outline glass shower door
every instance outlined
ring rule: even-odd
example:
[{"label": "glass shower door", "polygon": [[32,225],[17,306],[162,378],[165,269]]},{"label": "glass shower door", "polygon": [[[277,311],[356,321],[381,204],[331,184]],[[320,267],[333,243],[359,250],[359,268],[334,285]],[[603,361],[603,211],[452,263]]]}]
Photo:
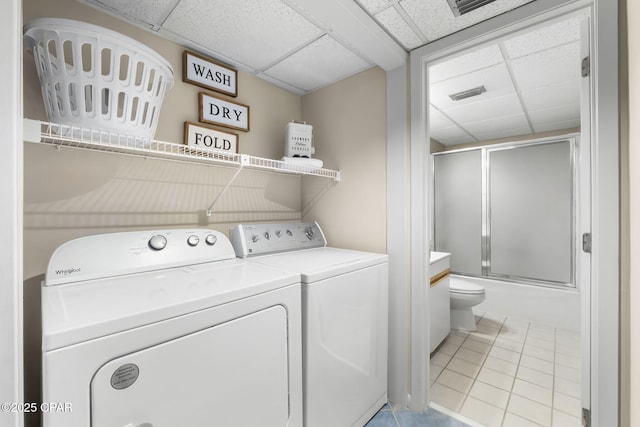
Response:
[{"label": "glass shower door", "polygon": [[508,149],[487,149],[488,171],[487,211],[488,231],[488,272],[490,276],[517,279],[536,280],[571,286],[573,279],[573,179],[571,142],[566,140],[557,142],[532,145]]},{"label": "glass shower door", "polygon": [[451,253],[451,271],[473,275],[482,275],[482,176],[483,172],[481,154],[481,150],[469,150],[444,155],[434,156],[434,246],[437,251]]}]

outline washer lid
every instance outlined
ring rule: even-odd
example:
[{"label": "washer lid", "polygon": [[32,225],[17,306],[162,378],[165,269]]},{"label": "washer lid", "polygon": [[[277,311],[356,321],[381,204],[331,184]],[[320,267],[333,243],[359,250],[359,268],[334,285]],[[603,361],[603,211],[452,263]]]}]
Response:
[{"label": "washer lid", "polygon": [[51,350],[179,316],[207,308],[217,306],[287,286],[299,283],[299,275],[278,270],[235,258],[229,260],[86,281],[42,287],[43,350]]},{"label": "washer lid", "polygon": [[316,248],[262,256],[257,256],[250,259],[254,262],[268,265],[282,270],[300,273],[302,283],[311,283],[360,269],[388,262],[388,256],[384,254],[357,251],[328,247]]},{"label": "washer lid", "polygon": [[450,280],[450,292],[465,294],[481,294],[485,292],[485,290],[483,286],[475,284],[471,282],[463,280]]}]

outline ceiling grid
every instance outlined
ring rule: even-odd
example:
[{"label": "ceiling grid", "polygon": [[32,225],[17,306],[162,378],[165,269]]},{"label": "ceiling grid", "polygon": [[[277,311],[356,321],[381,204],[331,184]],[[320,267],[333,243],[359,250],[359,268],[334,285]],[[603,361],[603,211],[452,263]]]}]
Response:
[{"label": "ceiling grid", "polygon": [[[506,60],[505,61],[509,75],[513,83],[518,98],[521,105],[525,105],[522,94],[517,81],[509,59],[508,60],[509,56],[504,45],[501,41],[498,46],[503,56]],[[529,128],[529,133],[534,133],[534,128],[527,108],[523,108],[524,114],[526,118]]]},{"label": "ceiling grid", "polygon": [[[559,22],[533,29],[493,44],[434,65],[430,67],[430,102],[443,114],[452,119],[461,128],[461,132],[454,132],[449,123],[446,127],[431,126],[431,137],[445,145],[455,145],[469,142],[468,134],[481,141],[559,130],[574,129],[580,127],[580,22],[583,16],[575,16]],[[487,91],[477,96],[459,101],[450,101],[447,95],[481,86],[485,86]]]},{"label": "ceiling grid", "polygon": [[[376,65],[388,71],[407,63],[408,51],[535,0],[496,0],[461,16],[455,16],[446,0],[261,0],[84,0],[79,0],[166,37],[186,47],[255,75],[298,94],[308,93]],[[580,15],[539,27],[510,38],[431,66],[429,70],[432,119],[430,125],[432,137],[446,145],[450,145],[579,126],[580,87],[579,83]],[[487,91],[475,97],[453,102],[448,95],[466,91],[483,85]]]},{"label": "ceiling grid", "polygon": [[[250,72],[300,94],[307,93],[375,65],[390,71],[406,62],[407,51],[440,37],[491,17],[533,0],[499,0],[457,19],[447,5],[447,0],[328,0],[320,4],[313,0],[142,0],[134,2],[127,0],[79,0],[164,36],[191,49],[225,62],[241,70]],[[322,76],[315,74],[311,64],[300,62],[316,53],[319,44],[326,61],[335,65],[323,69]],[[437,32],[436,36],[428,34],[435,27]],[[446,28],[437,27],[443,22],[448,23]],[[202,28],[215,28],[215,31],[202,31]]]}]

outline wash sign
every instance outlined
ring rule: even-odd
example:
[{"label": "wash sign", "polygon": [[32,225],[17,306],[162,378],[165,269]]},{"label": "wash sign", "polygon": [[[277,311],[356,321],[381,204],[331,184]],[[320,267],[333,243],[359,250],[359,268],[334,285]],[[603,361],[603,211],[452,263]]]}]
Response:
[{"label": "wash sign", "polygon": [[208,94],[204,92],[200,92],[199,97],[199,122],[212,124],[245,131],[249,131],[249,106],[221,99]]},{"label": "wash sign", "polygon": [[237,97],[237,71],[212,60],[192,52],[185,50],[183,54],[183,81],[208,89],[210,89],[233,97]]}]

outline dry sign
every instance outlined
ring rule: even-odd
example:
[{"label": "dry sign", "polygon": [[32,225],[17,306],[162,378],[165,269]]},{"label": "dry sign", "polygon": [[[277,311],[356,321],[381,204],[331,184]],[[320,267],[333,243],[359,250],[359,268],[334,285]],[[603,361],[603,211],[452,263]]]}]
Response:
[{"label": "dry sign", "polygon": [[238,139],[238,135],[233,133],[223,132],[209,127],[205,127],[189,122],[185,122],[184,135],[184,143],[190,147],[205,149],[209,149],[222,152],[237,153]]},{"label": "dry sign", "polygon": [[249,131],[249,106],[228,101],[200,92],[199,97],[199,121],[206,123],[218,125],[234,129],[245,131]]},{"label": "dry sign", "polygon": [[237,71],[212,60],[204,57],[192,52],[185,50],[183,54],[183,81],[208,89],[223,93],[233,97],[237,97]]}]

